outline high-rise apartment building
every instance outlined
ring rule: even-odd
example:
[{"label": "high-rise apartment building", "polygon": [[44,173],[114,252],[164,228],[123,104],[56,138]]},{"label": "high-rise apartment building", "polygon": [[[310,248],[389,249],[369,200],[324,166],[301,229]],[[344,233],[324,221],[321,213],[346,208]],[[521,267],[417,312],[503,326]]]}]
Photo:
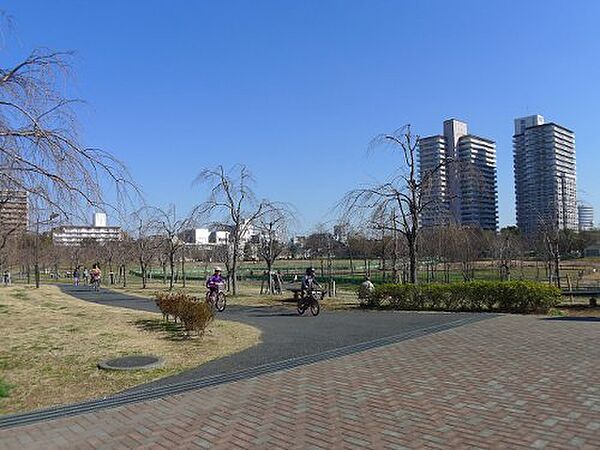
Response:
[{"label": "high-rise apartment building", "polygon": [[473,135],[465,135],[459,140],[457,148],[457,164],[459,193],[458,197],[459,203],[460,223],[466,225],[476,225],[485,230],[496,230],[498,222],[497,201],[496,151],[494,141]]},{"label": "high-rise apartment building", "polygon": [[494,141],[469,134],[467,124],[454,119],[445,120],[443,127],[444,135],[426,137],[419,140],[419,171],[421,180],[428,179],[422,200],[428,204],[422,215],[422,225],[426,227],[445,224],[451,221],[464,225],[474,225],[486,230],[496,230],[498,218],[497,209],[496,152]]},{"label": "high-rise apartment building", "polygon": [[539,231],[541,227],[555,227],[574,230],[578,228],[575,153],[574,132],[555,123],[544,123],[544,118],[538,115],[515,119],[515,133],[513,137],[517,225],[524,234],[531,235]]},{"label": "high-rise apartment building", "polygon": [[21,233],[27,231],[28,221],[28,197],[27,192],[14,190],[0,190],[0,228],[5,231]]},{"label": "high-rise apartment building", "polygon": [[593,207],[589,204],[583,202],[579,202],[578,207],[578,213],[579,231],[588,231],[594,228],[594,211]]}]

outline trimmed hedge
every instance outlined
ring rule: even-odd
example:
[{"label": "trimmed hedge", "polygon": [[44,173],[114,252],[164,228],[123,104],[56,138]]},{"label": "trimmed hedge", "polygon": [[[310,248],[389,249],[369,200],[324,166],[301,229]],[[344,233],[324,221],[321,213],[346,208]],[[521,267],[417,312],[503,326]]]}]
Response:
[{"label": "trimmed hedge", "polygon": [[168,321],[170,315],[175,321],[180,320],[188,334],[192,331],[194,331],[201,336],[214,318],[214,311],[205,301],[201,301],[196,297],[191,296],[181,292],[159,292],[155,294],[156,298],[156,303],[163,315],[163,318]]},{"label": "trimmed hedge", "polygon": [[371,295],[365,299],[361,299],[362,306],[367,307],[388,308],[398,310],[430,310],[453,311],[488,312],[530,313],[547,313],[549,309],[558,305],[561,300],[561,293],[558,288],[545,284],[528,281],[507,281],[503,282],[485,281],[474,281],[446,284],[426,284],[422,285],[402,284],[389,284],[377,286]]}]

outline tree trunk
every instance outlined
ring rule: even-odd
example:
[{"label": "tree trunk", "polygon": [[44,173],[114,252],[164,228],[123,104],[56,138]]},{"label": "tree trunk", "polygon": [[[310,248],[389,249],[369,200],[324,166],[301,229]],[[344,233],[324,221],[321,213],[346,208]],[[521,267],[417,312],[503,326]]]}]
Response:
[{"label": "tree trunk", "polygon": [[407,241],[408,245],[409,259],[409,281],[412,285],[417,283],[417,256],[416,239],[408,238]]},{"label": "tree trunk", "polygon": [[169,255],[170,276],[169,285],[169,289],[172,290],[174,286],[175,266],[175,256],[173,251],[171,251]]},{"label": "tree trunk", "polygon": [[185,253],[183,249],[182,252],[182,260],[181,264],[182,280],[182,284],[185,289],[186,286],[186,281],[185,262]]},{"label": "tree trunk", "polygon": [[238,253],[238,244],[234,241],[231,269],[231,281],[230,279],[232,292],[233,296],[237,295],[237,275]]},{"label": "tree trunk", "polygon": [[146,281],[146,266],[142,258],[139,259],[140,265],[140,270],[142,281],[142,289],[146,289],[147,286]]},{"label": "tree trunk", "polygon": [[267,267],[267,278],[268,284],[266,293],[269,295],[273,294],[273,288],[272,267],[272,262],[268,260],[266,261]]}]

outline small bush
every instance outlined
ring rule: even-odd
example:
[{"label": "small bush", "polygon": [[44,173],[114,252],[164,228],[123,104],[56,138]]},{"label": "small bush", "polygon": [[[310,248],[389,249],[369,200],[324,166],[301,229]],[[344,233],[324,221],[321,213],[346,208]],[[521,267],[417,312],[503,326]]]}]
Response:
[{"label": "small bush", "polygon": [[185,329],[189,332],[194,331],[198,334],[203,334],[206,328],[214,318],[214,313],[212,308],[204,302],[185,300],[180,303],[180,318],[184,325]]},{"label": "small bush", "polygon": [[211,307],[204,302],[195,297],[193,297],[182,292],[156,292],[155,299],[157,305],[161,311],[165,320],[168,320],[171,316],[175,321],[179,320],[184,326],[188,334],[193,331],[200,335],[203,334],[206,328],[214,318],[214,313]]},{"label": "small bush", "polygon": [[446,284],[413,285],[409,284],[389,284],[377,286],[369,299],[361,299],[361,305],[368,307],[384,307],[400,310],[428,310],[490,312],[530,313],[546,313],[560,303],[561,295],[560,290],[552,286],[540,283],[525,281],[511,281],[503,282],[481,281]]}]

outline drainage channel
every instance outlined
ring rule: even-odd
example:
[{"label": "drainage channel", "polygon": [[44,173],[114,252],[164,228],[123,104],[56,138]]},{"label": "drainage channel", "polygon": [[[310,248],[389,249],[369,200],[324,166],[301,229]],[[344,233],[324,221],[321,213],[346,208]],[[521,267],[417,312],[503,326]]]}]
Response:
[{"label": "drainage channel", "polygon": [[71,416],[114,407],[151,400],[195,390],[243,380],[278,371],[291,369],[301,366],[344,356],[397,343],[429,334],[443,331],[492,317],[494,316],[485,314],[419,329],[396,335],[380,338],[311,355],[303,356],[270,363],[227,374],[211,376],[195,380],[157,387],[74,404],[56,407],[19,414],[0,416],[0,429],[29,424],[42,421]]}]

